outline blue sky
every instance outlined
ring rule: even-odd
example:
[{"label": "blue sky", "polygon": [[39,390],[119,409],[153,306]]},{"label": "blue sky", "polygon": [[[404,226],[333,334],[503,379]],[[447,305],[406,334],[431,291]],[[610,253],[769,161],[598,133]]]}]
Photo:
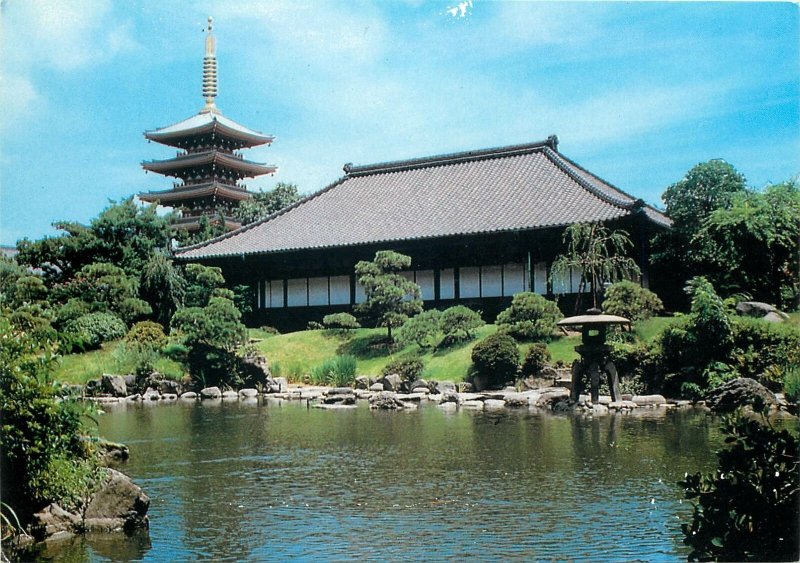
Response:
[{"label": "blue sky", "polygon": [[459,2],[314,2],[266,0],[146,1],[61,1],[1,0],[0,23],[0,244],[56,233],[49,225],[56,220],[89,221],[109,203],[137,192],[170,188],[170,179],[143,172],[140,161],[171,156],[175,150],[146,142],[141,133],[190,117],[203,106],[200,84],[206,17],[214,15],[220,83],[217,104],[223,114],[254,129],[277,136],[274,145],[249,151],[249,159],[278,165],[278,174],[249,181],[250,190],[269,189],[278,181],[295,182],[303,193],[316,191],[339,177],[346,162],[361,164],[541,140],[555,132],[564,154],[626,191],[659,205],[661,192],[698,162],[722,157],[736,166],[754,187],[782,181],[800,173],[800,32],[797,3],[552,3],[475,1],[462,18],[447,12]]}]

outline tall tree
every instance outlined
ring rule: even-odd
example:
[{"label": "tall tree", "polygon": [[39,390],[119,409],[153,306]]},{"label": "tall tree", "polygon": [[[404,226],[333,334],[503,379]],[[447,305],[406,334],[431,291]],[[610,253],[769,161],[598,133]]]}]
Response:
[{"label": "tall tree", "polygon": [[279,182],[273,189],[265,192],[256,192],[251,199],[243,201],[239,204],[233,215],[244,224],[248,224],[264,218],[300,200],[301,199],[296,185],[289,183]]},{"label": "tall tree", "polygon": [[628,254],[633,245],[627,233],[621,230],[610,230],[601,223],[577,223],[566,228],[562,239],[566,247],[565,252],[559,255],[553,263],[551,270],[551,279],[570,274],[571,269],[576,269],[582,273],[581,285],[589,284],[592,296],[593,307],[597,307],[599,293],[607,282],[612,283],[619,280],[638,276],[641,274],[639,267]]},{"label": "tall tree", "polygon": [[150,305],[156,320],[164,327],[169,327],[170,320],[177,309],[181,307],[184,299],[186,282],[170,259],[164,253],[155,253],[144,266],[140,278],[140,294]]},{"label": "tall tree", "polygon": [[379,325],[387,328],[388,339],[392,341],[392,329],[401,326],[408,318],[422,311],[421,291],[418,285],[402,276],[400,272],[411,267],[411,257],[391,251],[378,251],[373,261],[361,261],[356,264],[355,271],[359,283],[364,287],[366,298],[364,303],[357,305],[356,311],[364,316],[376,318]]}]

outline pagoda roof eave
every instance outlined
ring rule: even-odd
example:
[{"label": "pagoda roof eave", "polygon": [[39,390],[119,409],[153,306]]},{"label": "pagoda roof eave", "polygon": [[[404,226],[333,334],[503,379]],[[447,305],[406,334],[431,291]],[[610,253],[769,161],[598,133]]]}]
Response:
[{"label": "pagoda roof eave", "polygon": [[241,142],[242,146],[251,147],[272,143],[276,137],[252,130],[221,115],[208,112],[198,114],[175,124],[162,128],[145,132],[144,135],[147,139],[172,146],[176,146],[180,140],[200,135],[212,133]]},{"label": "pagoda roof eave", "polygon": [[245,189],[228,186],[214,182],[205,184],[175,188],[170,190],[159,191],[143,192],[136,195],[139,199],[148,203],[157,202],[164,204],[192,199],[202,198],[215,196],[228,200],[243,201],[251,198],[253,194]]},{"label": "pagoda roof eave", "polygon": [[256,176],[275,173],[277,166],[255,162],[217,151],[207,151],[200,153],[192,153],[165,160],[142,161],[142,167],[146,170],[167,175],[194,166],[200,166],[212,164],[223,166],[241,172],[247,173],[248,176]]}]

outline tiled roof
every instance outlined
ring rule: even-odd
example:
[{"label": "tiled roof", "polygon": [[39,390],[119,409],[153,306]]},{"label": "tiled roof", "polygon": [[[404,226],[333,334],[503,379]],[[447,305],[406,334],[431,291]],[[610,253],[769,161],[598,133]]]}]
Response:
[{"label": "tiled roof", "polygon": [[324,189],[269,217],[206,242],[178,250],[178,258],[189,259],[282,252],[304,249],[340,247],[372,243],[552,227],[576,223],[614,220],[643,210],[648,218],[659,225],[668,226],[671,222],[666,216],[583,169],[556,151],[557,140],[553,137],[542,142],[364,166],[345,165],[345,176]]},{"label": "tiled roof", "polygon": [[273,165],[268,165],[247,160],[234,155],[214,150],[210,150],[202,152],[184,154],[170,159],[145,161],[142,164],[143,168],[149,171],[167,175],[175,175],[188,168],[207,165],[212,165],[241,172],[245,176],[254,176],[273,173],[278,169]]}]

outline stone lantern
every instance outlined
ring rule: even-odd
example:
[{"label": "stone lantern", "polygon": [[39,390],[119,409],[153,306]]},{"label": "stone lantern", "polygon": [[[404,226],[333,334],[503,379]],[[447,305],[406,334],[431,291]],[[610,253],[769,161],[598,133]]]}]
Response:
[{"label": "stone lantern", "polygon": [[562,319],[557,325],[564,327],[580,327],[582,335],[582,344],[574,349],[582,356],[572,364],[572,382],[570,398],[573,402],[577,401],[584,388],[586,379],[589,380],[591,399],[593,403],[597,403],[599,396],[599,387],[602,376],[606,376],[610,390],[612,401],[617,401],[621,400],[618,374],[615,366],[610,357],[610,346],[606,344],[607,328],[613,325],[621,325],[630,327],[631,321],[623,317],[604,314],[598,309],[592,309],[586,310],[586,314]]}]

